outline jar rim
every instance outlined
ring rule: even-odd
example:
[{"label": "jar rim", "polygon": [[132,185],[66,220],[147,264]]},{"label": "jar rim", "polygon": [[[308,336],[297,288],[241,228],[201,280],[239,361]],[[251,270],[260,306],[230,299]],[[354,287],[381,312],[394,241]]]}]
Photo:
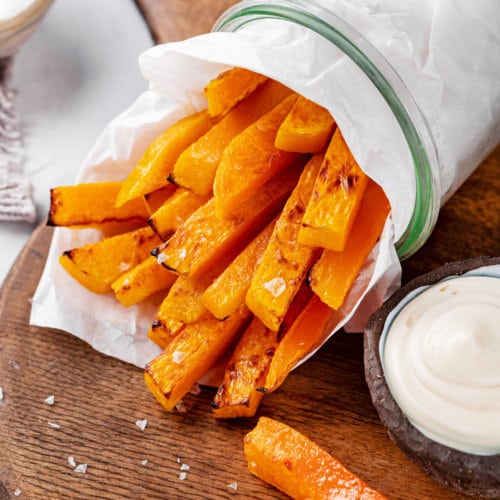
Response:
[{"label": "jar rim", "polygon": [[426,120],[408,89],[396,71],[379,50],[350,25],[316,0],[243,0],[225,11],[214,24],[212,31],[226,31],[233,32],[252,22],[264,19],[275,19],[287,21],[303,26],[314,31],[335,45],[351,59],[365,74],[376,87],[393,113],[401,129],[407,143],[413,163],[415,179],[415,204],[409,221],[406,228],[396,243],[397,256],[402,260],[411,256],[423,245],[430,235],[437,221],[441,201],[438,155],[430,128]]}]

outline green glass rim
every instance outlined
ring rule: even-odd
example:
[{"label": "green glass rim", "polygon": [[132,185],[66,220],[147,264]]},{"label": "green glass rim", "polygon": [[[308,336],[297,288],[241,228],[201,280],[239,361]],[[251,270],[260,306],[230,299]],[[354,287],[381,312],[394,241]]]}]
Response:
[{"label": "green glass rim", "polygon": [[400,126],[410,151],[415,175],[415,202],[413,211],[407,227],[396,243],[397,256],[402,260],[412,255],[423,245],[430,235],[436,223],[440,206],[440,190],[437,151],[428,125],[409,91],[397,73],[384,56],[369,42],[351,26],[329,10],[312,0],[244,0],[225,11],[216,22],[211,31],[226,31],[233,32],[252,22],[264,19],[275,19],[287,21],[303,26],[314,31],[337,46],[340,50],[353,60],[372,82],[384,98]]}]

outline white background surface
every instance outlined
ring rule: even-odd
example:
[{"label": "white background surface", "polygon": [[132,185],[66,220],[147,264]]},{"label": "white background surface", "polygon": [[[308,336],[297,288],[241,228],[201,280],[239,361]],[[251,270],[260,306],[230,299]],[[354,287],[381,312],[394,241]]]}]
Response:
[{"label": "white background surface", "polygon": [[36,224],[0,222],[0,285],[34,229],[47,216],[49,204],[49,191],[51,187],[73,183],[79,168],[92,144],[106,123],[131,104],[147,86],[137,66],[137,56],[153,43],[145,22],[133,1],[113,0],[87,2],[83,0],[56,0],[37,30],[15,56],[11,86],[17,91],[16,109],[22,130],[25,153],[24,171],[31,178],[38,217]]}]

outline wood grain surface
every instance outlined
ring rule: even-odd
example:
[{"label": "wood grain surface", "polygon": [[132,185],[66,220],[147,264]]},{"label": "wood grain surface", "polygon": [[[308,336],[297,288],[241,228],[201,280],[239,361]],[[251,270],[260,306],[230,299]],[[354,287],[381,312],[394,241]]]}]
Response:
[{"label": "wood grain surface", "polygon": [[[156,402],[145,387],[141,370],[101,354],[68,333],[29,326],[30,300],[44,265],[52,233],[51,229],[42,225],[36,231],[11,270],[0,293],[0,385],[4,392],[0,405],[0,499],[18,498],[43,499],[87,498],[116,499],[156,499],[285,498],[279,492],[248,473],[243,455],[242,437],[256,424],[256,418],[231,421],[215,421],[208,406],[215,390],[204,387],[199,395],[186,397],[187,413],[168,414]],[[339,333],[310,360],[293,372],[278,391],[265,397],[258,414],[280,419],[307,435],[329,451],[369,484],[393,499],[456,499],[460,497],[433,482],[411,463],[389,439],[372,405],[364,378],[361,335]],[[499,228],[500,188],[499,178],[500,152],[498,147],[441,211],[437,227],[429,240],[419,252],[403,263],[405,281],[447,262],[485,254],[498,255],[500,250]],[[219,13],[232,1],[139,0],[139,4],[158,41],[177,39],[208,30]],[[77,464],[89,464],[85,474],[76,472],[67,462],[72,456]],[[137,419],[147,419],[147,426],[142,432],[136,424]],[[185,480],[180,477],[182,463],[189,466]],[[53,406],[43,402],[50,394],[56,396]]]}]

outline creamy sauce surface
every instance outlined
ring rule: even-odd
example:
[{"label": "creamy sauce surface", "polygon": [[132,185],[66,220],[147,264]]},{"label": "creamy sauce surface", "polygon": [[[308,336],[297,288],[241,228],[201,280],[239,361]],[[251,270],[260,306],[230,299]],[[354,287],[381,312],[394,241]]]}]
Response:
[{"label": "creamy sauce surface", "polygon": [[446,280],[428,288],[404,305],[391,323],[389,317],[381,343],[381,357],[389,389],[403,412],[416,428],[429,438],[458,450],[483,455],[500,454],[500,278],[485,276],[464,276]]},{"label": "creamy sauce surface", "polygon": [[17,16],[30,7],[34,4],[35,0],[0,0],[0,20],[6,20],[11,19]]}]

